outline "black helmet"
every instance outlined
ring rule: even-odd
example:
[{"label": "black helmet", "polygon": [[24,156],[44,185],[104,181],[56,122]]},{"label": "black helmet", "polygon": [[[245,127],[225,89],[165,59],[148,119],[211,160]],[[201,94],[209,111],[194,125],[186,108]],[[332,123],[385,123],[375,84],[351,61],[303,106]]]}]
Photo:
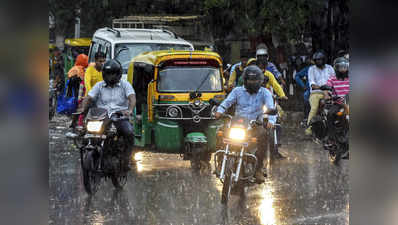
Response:
[{"label": "black helmet", "polygon": [[251,66],[246,67],[243,72],[243,76],[244,86],[250,94],[252,94],[257,93],[261,86],[264,80],[264,75],[262,71],[258,66],[254,65],[249,65]]},{"label": "black helmet", "polygon": [[104,63],[102,70],[102,74],[104,82],[108,85],[111,86],[113,86],[119,82],[122,76],[122,67],[120,63],[117,60],[111,59]]},{"label": "black helmet", "polygon": [[313,57],[313,61],[314,61],[316,66],[320,68],[324,66],[325,64],[326,58],[325,54],[321,51],[318,51],[314,53]]},{"label": "black helmet", "polygon": [[349,69],[349,60],[344,57],[339,57],[334,60],[334,67],[337,79],[343,79],[348,77]]}]

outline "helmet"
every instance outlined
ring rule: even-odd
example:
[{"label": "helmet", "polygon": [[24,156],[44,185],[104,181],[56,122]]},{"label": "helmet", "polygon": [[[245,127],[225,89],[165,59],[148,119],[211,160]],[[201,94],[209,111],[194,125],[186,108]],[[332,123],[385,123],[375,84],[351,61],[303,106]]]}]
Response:
[{"label": "helmet", "polygon": [[334,68],[336,73],[336,77],[339,79],[343,79],[348,77],[349,69],[349,60],[344,57],[339,57],[334,60]]},{"label": "helmet", "polygon": [[268,63],[268,58],[269,58],[267,49],[265,48],[258,48],[256,52],[256,56],[257,64],[260,68],[265,69]]},{"label": "helmet", "polygon": [[258,57],[258,55],[268,55],[268,53],[267,49],[263,48],[259,48],[261,49],[257,49],[256,53],[256,57]]},{"label": "helmet", "polygon": [[312,57],[314,61],[316,66],[320,68],[324,66],[325,64],[326,58],[325,54],[321,51],[318,51],[314,53],[313,57]]},{"label": "helmet", "polygon": [[111,86],[113,86],[119,82],[122,76],[122,67],[120,63],[116,60],[114,59],[110,59],[104,63],[102,70],[102,74],[104,82],[108,85]]},{"label": "helmet", "polygon": [[254,65],[249,65],[251,66],[246,67],[243,72],[243,76],[244,86],[250,94],[252,94],[257,93],[261,86],[264,80],[264,76],[262,71],[258,66]]}]

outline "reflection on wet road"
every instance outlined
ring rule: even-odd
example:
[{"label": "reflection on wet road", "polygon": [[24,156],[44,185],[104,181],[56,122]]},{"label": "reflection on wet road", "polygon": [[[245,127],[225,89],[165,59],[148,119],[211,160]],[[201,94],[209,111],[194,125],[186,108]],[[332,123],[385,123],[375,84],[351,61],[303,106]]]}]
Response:
[{"label": "reflection on wet road", "polygon": [[222,183],[211,173],[199,174],[192,171],[188,161],[183,161],[179,155],[153,153],[140,150],[132,156],[136,161],[135,166],[129,174],[128,181],[123,191],[115,191],[110,180],[104,181],[95,195],[91,198],[85,193],[81,179],[79,156],[78,152],[71,143],[63,137],[66,129],[66,118],[58,116],[57,121],[50,124],[50,168],[49,172],[50,192],[50,224],[88,224],[92,225],[139,224],[263,224],[348,224],[349,210],[348,162],[344,160],[340,166],[335,166],[329,163],[326,152],[317,145],[308,140],[304,140],[295,133],[288,133],[281,150],[288,158],[282,161],[278,161],[268,166],[268,177],[264,184],[251,186],[246,189],[245,196],[232,196],[229,206],[225,207],[220,204]]}]

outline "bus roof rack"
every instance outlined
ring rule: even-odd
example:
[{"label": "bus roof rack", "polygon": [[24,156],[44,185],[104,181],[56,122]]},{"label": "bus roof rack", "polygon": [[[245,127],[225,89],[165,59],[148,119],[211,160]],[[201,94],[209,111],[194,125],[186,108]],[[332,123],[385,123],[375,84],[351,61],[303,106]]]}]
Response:
[{"label": "bus roof rack", "polygon": [[115,34],[117,38],[118,36],[120,39],[121,36],[120,31],[117,30],[112,28],[107,27],[106,30],[111,32]]},{"label": "bus roof rack", "polygon": [[162,31],[171,35],[174,35],[175,39],[178,39],[178,35],[177,37],[176,33],[173,32],[165,29],[162,29]]}]

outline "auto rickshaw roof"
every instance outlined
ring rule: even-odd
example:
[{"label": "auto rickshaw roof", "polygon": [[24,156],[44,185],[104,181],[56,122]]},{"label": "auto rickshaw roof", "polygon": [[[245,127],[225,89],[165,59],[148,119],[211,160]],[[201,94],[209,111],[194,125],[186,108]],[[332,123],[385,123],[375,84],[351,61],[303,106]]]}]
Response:
[{"label": "auto rickshaw roof", "polygon": [[65,39],[65,44],[71,46],[90,46],[91,42],[91,38],[71,38],[69,39]]},{"label": "auto rickshaw roof", "polygon": [[138,55],[131,60],[131,62],[140,62],[153,65],[156,65],[161,62],[167,60],[178,58],[191,58],[189,57],[198,58],[211,58],[216,59],[222,65],[222,61],[220,56],[218,53],[210,51],[202,51],[197,50],[193,51],[181,50],[161,50],[159,51],[145,52]]}]

